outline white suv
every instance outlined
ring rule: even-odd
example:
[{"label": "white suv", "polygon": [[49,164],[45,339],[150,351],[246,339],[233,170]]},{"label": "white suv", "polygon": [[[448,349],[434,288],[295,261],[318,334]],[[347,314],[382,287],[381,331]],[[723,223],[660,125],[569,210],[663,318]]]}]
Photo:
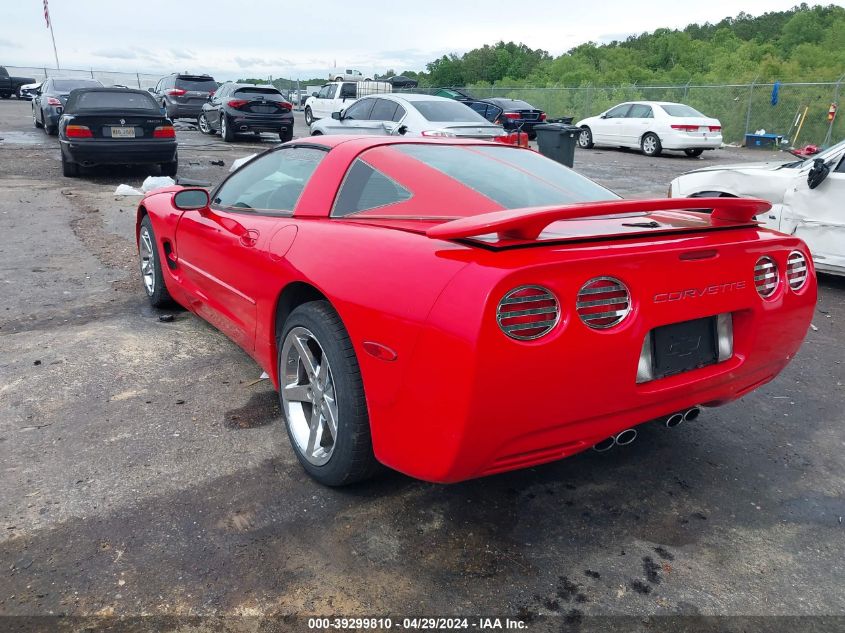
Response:
[{"label": "white suv", "polygon": [[365,82],[343,82],[329,83],[322,86],[318,92],[309,97],[305,102],[304,114],[306,125],[310,125],[316,120],[323,118],[331,117],[333,112],[338,112],[347,107],[358,98],[365,95],[380,93],[392,93],[392,86],[386,82],[367,81]]}]

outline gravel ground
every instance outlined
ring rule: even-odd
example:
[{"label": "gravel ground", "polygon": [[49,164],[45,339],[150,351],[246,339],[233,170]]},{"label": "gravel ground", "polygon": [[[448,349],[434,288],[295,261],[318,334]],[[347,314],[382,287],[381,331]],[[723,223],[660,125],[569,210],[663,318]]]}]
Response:
[{"label": "gravel ground", "polygon": [[[673,430],[644,426],[637,443],[605,454],[585,453],[554,464],[451,486],[431,485],[392,473],[367,484],[340,490],[321,488],[299,469],[283,431],[275,394],[253,362],[224,336],[185,311],[166,324],[146,304],[136,272],[133,236],[135,198],[115,198],[116,184],[139,186],[146,172],[126,169],[91,172],[74,181],[61,176],[57,140],[32,127],[28,102],[2,101],[0,107],[0,464],[0,616],[227,616],[230,627],[293,614],[394,615],[474,614],[524,617],[536,628],[587,627],[599,616],[628,616],[626,631],[643,625],[645,615],[845,616],[845,499],[842,348],[845,341],[845,281],[822,277],[817,317],[800,354],[778,379],[738,402],[708,411],[697,421]],[[692,160],[681,155],[650,159],[626,150],[577,151],[576,169],[628,197],[663,196],[672,177],[699,165],[757,160],[769,154],[726,148]],[[189,130],[178,132],[181,176],[219,183],[233,159],[272,145],[278,139],[249,137],[231,145]],[[145,630],[215,628],[208,620],[162,622],[152,618],[135,623]],[[64,621],[68,627],[90,628],[105,620]],[[295,136],[308,133],[299,117]],[[725,620],[723,631],[740,625]]]}]

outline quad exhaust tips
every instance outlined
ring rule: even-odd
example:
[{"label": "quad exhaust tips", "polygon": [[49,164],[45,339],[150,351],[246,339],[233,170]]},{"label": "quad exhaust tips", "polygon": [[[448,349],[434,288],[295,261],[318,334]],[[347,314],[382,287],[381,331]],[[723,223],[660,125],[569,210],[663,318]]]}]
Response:
[{"label": "quad exhaust tips", "polygon": [[[597,452],[605,452],[616,446],[625,446],[631,444],[636,440],[638,433],[635,428],[629,428],[624,430],[597,443],[592,448]],[[701,413],[701,407],[696,405],[688,409],[669,415],[664,419],[663,424],[668,428],[674,428],[678,426],[683,422],[688,422],[697,419]]]},{"label": "quad exhaust tips", "polygon": [[673,414],[669,416],[665,419],[664,424],[667,428],[675,428],[683,422],[687,422],[692,421],[698,418],[701,412],[701,408],[699,406],[695,406],[684,411]]},{"label": "quad exhaust tips", "polygon": [[632,428],[624,430],[597,443],[592,448],[597,452],[604,452],[611,449],[614,445],[623,446],[631,444],[636,438],[638,434],[636,430]]}]

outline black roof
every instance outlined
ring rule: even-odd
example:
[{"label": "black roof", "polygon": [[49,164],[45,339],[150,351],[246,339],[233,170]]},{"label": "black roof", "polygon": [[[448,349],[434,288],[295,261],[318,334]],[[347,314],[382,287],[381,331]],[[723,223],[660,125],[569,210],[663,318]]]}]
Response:
[{"label": "black roof", "polygon": [[90,93],[109,93],[132,94],[144,95],[152,104],[150,109],[158,111],[158,107],[155,101],[151,96],[149,92],[145,90],[113,87],[92,87],[88,88],[78,88],[70,91],[68,100],[64,111],[73,111],[82,95]]}]

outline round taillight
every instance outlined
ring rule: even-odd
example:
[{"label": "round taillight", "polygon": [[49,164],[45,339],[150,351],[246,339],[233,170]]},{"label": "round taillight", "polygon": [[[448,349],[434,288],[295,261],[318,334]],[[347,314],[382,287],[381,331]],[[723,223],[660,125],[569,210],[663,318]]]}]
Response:
[{"label": "round taillight", "polygon": [[791,289],[795,291],[800,290],[806,282],[808,273],[807,261],[804,255],[799,251],[792,251],[787,258],[786,276],[787,281]]},{"label": "round taillight", "polygon": [[773,259],[767,256],[762,256],[757,261],[754,270],[754,280],[755,286],[759,295],[764,298],[772,297],[778,285],[779,277],[777,266]]},{"label": "round taillight", "polygon": [[625,285],[617,279],[610,277],[597,277],[586,282],[579,291],[576,302],[576,310],[582,322],[593,329],[604,329],[612,327],[622,322],[631,311],[630,293]]},{"label": "round taillight", "polygon": [[547,334],[555,327],[560,317],[560,311],[558,302],[551,290],[538,286],[521,286],[510,291],[500,301],[497,308],[497,322],[502,331],[508,336],[517,340],[531,340],[539,338]]}]

